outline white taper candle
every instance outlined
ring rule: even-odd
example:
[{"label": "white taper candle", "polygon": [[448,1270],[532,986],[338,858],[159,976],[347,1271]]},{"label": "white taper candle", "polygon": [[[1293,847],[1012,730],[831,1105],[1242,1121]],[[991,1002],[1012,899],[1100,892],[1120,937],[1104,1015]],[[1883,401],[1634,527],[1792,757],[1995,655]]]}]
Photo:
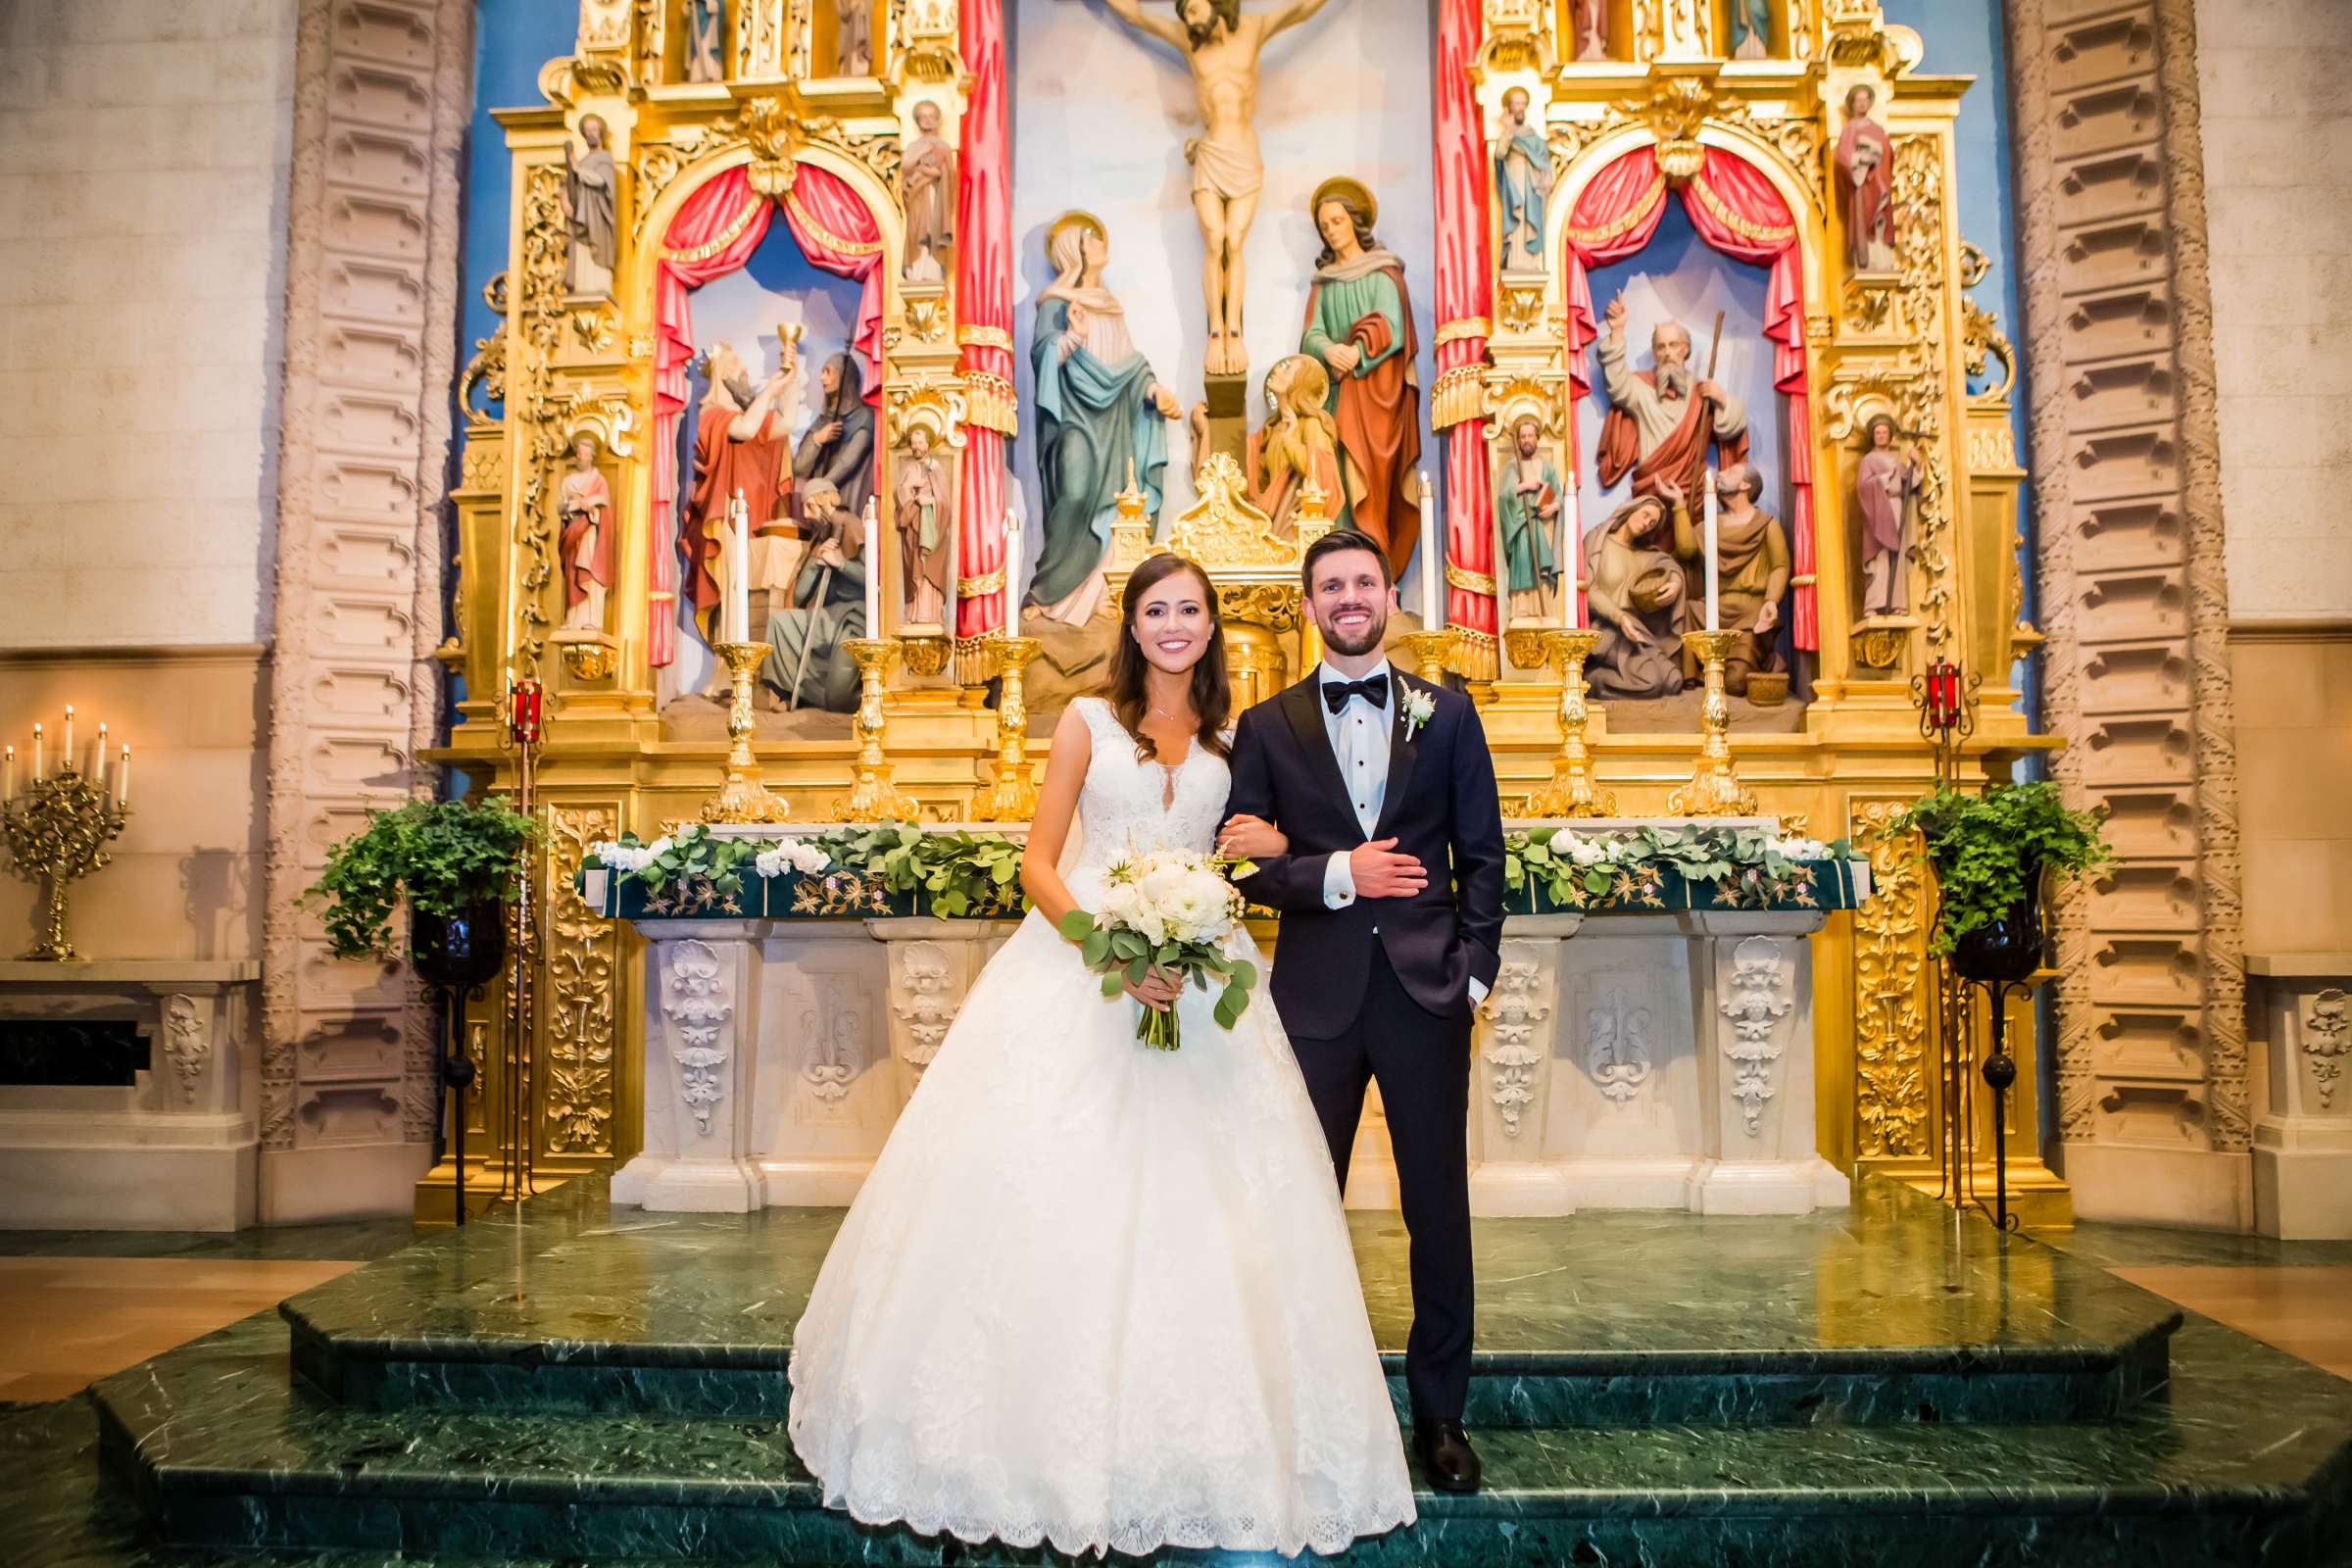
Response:
[{"label": "white taper candle", "polygon": [[731,559],[728,564],[725,605],[721,632],[722,641],[741,642],[749,641],[749,579],[748,557],[749,531],[748,506],[744,491],[739,488],[728,506],[728,549]]},{"label": "white taper candle", "polygon": [[16,762],[16,754],[12,744],[5,747],[4,761],[0,761],[0,804],[13,799]]},{"label": "white taper candle", "polygon": [[74,770],[75,765],[74,736],[74,708],[70,704],[66,706],[61,748],[61,767],[68,771]]},{"label": "white taper candle", "polygon": [[37,722],[33,725],[33,745],[31,766],[31,781],[37,783],[44,777],[45,748],[43,726]]},{"label": "white taper candle", "polygon": [[1438,630],[1444,625],[1440,588],[1443,571],[1436,528],[1436,513],[1432,484],[1426,470],[1419,470],[1418,489],[1421,526],[1422,618],[1424,630]]},{"label": "white taper candle", "polygon": [[1581,597],[1581,530],[1578,524],[1578,485],[1575,470],[1571,467],[1567,472],[1558,520],[1559,541],[1556,562],[1562,574],[1565,596],[1563,623],[1573,629],[1581,629],[1583,622]]},{"label": "white taper candle", "polygon": [[1007,506],[1004,517],[1003,571],[1004,587],[1004,635],[1015,638],[1020,636],[1020,586],[1019,581],[1021,529],[1019,516],[1014,508]]},{"label": "white taper candle", "polygon": [[119,808],[126,807],[130,766],[130,749],[126,744],[122,747],[116,776],[117,803]]},{"label": "white taper candle", "polygon": [[870,494],[866,501],[861,521],[861,549],[864,577],[864,612],[867,638],[883,636],[880,609],[880,575],[877,537],[877,513],[875,500]]},{"label": "white taper candle", "polygon": [[1704,628],[1709,632],[1718,631],[1719,625],[1718,502],[1715,470],[1707,469],[1704,476],[1702,548],[1704,560]]}]

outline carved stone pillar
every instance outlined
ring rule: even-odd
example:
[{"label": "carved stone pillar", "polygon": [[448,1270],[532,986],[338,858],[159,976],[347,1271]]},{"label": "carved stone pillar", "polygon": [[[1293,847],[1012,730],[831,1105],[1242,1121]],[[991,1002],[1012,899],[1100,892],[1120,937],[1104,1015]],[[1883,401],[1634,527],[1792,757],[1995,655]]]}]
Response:
[{"label": "carved stone pillar", "polygon": [[656,1210],[748,1212],[763,1205],[761,1180],[751,1153],[759,1023],[756,926],[744,921],[697,921],[646,929],[650,948],[644,1092],[644,1148],[612,1181],[613,1200]]},{"label": "carved stone pillar", "polygon": [[1809,934],[1822,925],[1822,915],[1802,913],[1717,914],[1683,916],[1703,950],[1693,962],[1699,980],[1698,1057],[1705,1158],[1691,1176],[1689,1207],[1695,1212],[1719,1214],[1802,1212],[1848,1202],[1849,1182],[1817,1152],[1811,1016],[1812,984]]},{"label": "carved stone pillar", "polygon": [[1503,941],[1496,983],[1478,1012],[1473,1084],[1474,1150],[1473,1207],[1481,1215],[1572,1213],[1574,1201],[1543,1155],[1547,1122],[1547,1095],[1560,1028],[1561,958],[1564,939],[1574,935],[1583,917],[1570,914],[1516,918],[1513,938]]},{"label": "carved stone pillar", "polygon": [[457,0],[302,0],[297,37],[270,734],[270,835],[262,1072],[263,1217],[278,1223],[340,1213],[409,1211],[411,1185],[426,1164],[436,1106],[430,1015],[404,971],[334,960],[297,904],[331,843],[362,826],[368,808],[397,806],[422,785],[412,760],[437,724],[438,689],[430,655],[441,634],[441,516],[454,363],[459,230],[456,195],[471,56],[470,6]]},{"label": "carved stone pillar", "polygon": [[2256,1225],[2262,1234],[2292,1240],[2352,1240],[2352,953],[2290,953],[2248,956],[2256,996],[2254,1015],[2262,1025],[2267,1046],[2268,1084],[2263,1112],[2255,1125],[2252,1160]]},{"label": "carved stone pillar", "polygon": [[2105,807],[2120,865],[2060,902],[2057,1079],[2064,1171],[2082,1216],[2247,1228],[2252,1218],[2233,710],[2230,685],[2192,0],[2091,6],[2080,0],[2020,0],[2007,7],[2023,245],[2044,652],[2045,727],[2067,741],[2054,769],[2076,805]]}]

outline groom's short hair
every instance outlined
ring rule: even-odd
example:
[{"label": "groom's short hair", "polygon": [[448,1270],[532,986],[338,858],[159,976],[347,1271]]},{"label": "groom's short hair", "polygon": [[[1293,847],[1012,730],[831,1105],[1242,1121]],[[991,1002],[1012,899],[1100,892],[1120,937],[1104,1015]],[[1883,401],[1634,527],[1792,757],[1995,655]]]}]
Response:
[{"label": "groom's short hair", "polygon": [[1301,574],[1302,588],[1311,598],[1316,565],[1322,558],[1344,551],[1366,551],[1379,562],[1384,583],[1394,585],[1386,550],[1378,541],[1366,532],[1350,528],[1334,530],[1323,535],[1308,546],[1303,559]]}]

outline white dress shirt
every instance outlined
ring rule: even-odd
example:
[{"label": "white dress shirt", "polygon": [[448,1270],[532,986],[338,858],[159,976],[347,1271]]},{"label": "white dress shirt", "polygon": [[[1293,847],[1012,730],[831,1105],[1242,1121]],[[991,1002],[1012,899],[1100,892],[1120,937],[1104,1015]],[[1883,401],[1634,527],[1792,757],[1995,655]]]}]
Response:
[{"label": "white dress shirt", "polygon": [[[1385,658],[1360,679],[1386,674],[1390,690],[1388,706],[1377,708],[1359,694],[1352,697],[1335,713],[1319,688],[1352,680],[1326,662],[1318,666],[1318,701],[1331,746],[1362,832],[1370,841],[1384,808],[1396,714],[1405,695],[1401,681]],[[1329,856],[1324,882],[1325,906],[1336,910],[1353,903],[1356,896],[1349,854],[1342,852]],[[1489,989],[1474,978],[1469,983],[1473,1006],[1483,1001]]]}]

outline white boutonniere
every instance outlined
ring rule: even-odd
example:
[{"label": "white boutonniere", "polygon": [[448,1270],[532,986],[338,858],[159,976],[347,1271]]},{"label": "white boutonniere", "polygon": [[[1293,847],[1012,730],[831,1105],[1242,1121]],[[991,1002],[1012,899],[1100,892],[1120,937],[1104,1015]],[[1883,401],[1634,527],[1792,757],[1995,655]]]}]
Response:
[{"label": "white boutonniere", "polygon": [[1435,713],[1434,700],[1427,692],[1408,688],[1400,700],[1399,714],[1405,726],[1405,740],[1412,740],[1420,727],[1426,724]]}]

